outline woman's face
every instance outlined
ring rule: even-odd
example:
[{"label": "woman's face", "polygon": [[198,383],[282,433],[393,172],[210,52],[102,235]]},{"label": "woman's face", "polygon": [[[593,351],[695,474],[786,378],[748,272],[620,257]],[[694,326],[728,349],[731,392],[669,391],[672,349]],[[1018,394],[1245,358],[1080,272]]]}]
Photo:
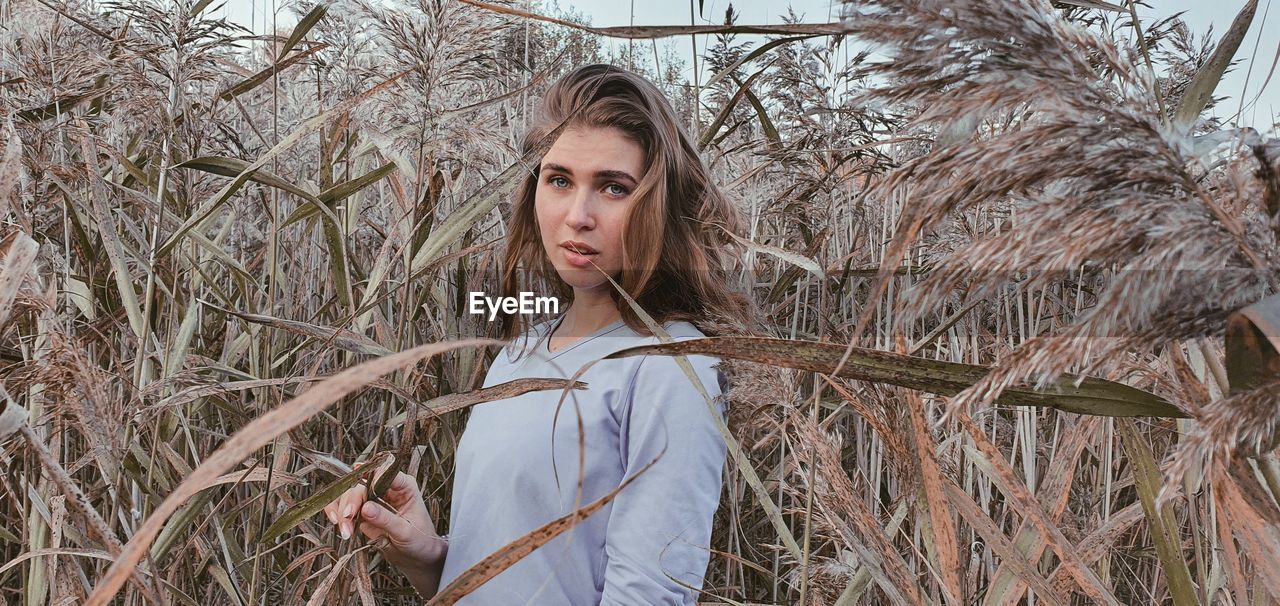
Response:
[{"label": "woman's face", "polygon": [[[545,252],[562,280],[577,291],[594,289],[608,283],[601,271],[616,279],[622,268],[622,238],[626,228],[626,218],[634,202],[633,194],[644,171],[644,153],[641,147],[616,128],[585,127],[564,130],[542,160],[535,196],[535,210]],[[576,244],[579,252],[571,250]]]}]

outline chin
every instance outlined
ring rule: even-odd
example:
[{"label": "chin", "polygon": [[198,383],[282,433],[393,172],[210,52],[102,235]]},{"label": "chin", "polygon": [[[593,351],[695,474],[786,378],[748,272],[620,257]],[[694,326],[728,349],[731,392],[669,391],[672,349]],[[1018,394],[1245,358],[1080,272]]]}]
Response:
[{"label": "chin", "polygon": [[[612,289],[607,280],[597,274],[593,276],[580,273],[561,272],[559,275],[562,281],[571,288],[581,290],[590,290],[603,287]],[[581,272],[582,270],[575,270],[572,272]]]}]

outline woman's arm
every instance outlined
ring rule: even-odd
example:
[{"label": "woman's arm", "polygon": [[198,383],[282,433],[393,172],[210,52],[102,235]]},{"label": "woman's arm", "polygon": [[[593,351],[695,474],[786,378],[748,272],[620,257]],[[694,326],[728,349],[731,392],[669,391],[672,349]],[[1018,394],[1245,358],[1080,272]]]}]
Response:
[{"label": "woman's arm", "polygon": [[[659,456],[659,460],[616,496],[611,506],[605,544],[607,561],[601,605],[640,604],[694,604],[709,562],[709,545],[714,514],[719,503],[726,446],[703,396],[670,356],[648,356],[640,363],[622,419],[620,447],[625,476],[630,476]],[[714,357],[687,356],[710,398],[720,394]],[[723,421],[724,407],[718,400],[715,405]]]}]

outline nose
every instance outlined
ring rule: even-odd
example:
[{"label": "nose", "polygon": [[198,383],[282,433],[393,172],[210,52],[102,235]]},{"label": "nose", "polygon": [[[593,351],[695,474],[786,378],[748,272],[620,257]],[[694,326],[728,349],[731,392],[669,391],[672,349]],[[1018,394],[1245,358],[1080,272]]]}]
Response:
[{"label": "nose", "polygon": [[594,228],[594,206],[595,198],[594,193],[588,188],[579,188],[572,197],[569,208],[565,216],[565,224],[575,230],[588,230]]}]

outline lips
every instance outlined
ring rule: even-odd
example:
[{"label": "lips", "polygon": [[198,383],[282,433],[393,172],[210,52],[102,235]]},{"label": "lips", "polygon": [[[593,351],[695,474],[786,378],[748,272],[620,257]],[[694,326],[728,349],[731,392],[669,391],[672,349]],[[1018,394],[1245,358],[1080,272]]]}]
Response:
[{"label": "lips", "polygon": [[[564,250],[563,255],[568,264],[577,269],[586,269],[593,266],[593,262],[591,258],[598,255],[598,251],[580,242],[572,241],[566,241],[559,246]],[[575,252],[575,248],[583,252]]]},{"label": "lips", "polygon": [[589,255],[598,254],[598,251],[584,243],[576,241],[565,241],[560,244],[560,246],[569,250],[577,252],[580,254]]}]

